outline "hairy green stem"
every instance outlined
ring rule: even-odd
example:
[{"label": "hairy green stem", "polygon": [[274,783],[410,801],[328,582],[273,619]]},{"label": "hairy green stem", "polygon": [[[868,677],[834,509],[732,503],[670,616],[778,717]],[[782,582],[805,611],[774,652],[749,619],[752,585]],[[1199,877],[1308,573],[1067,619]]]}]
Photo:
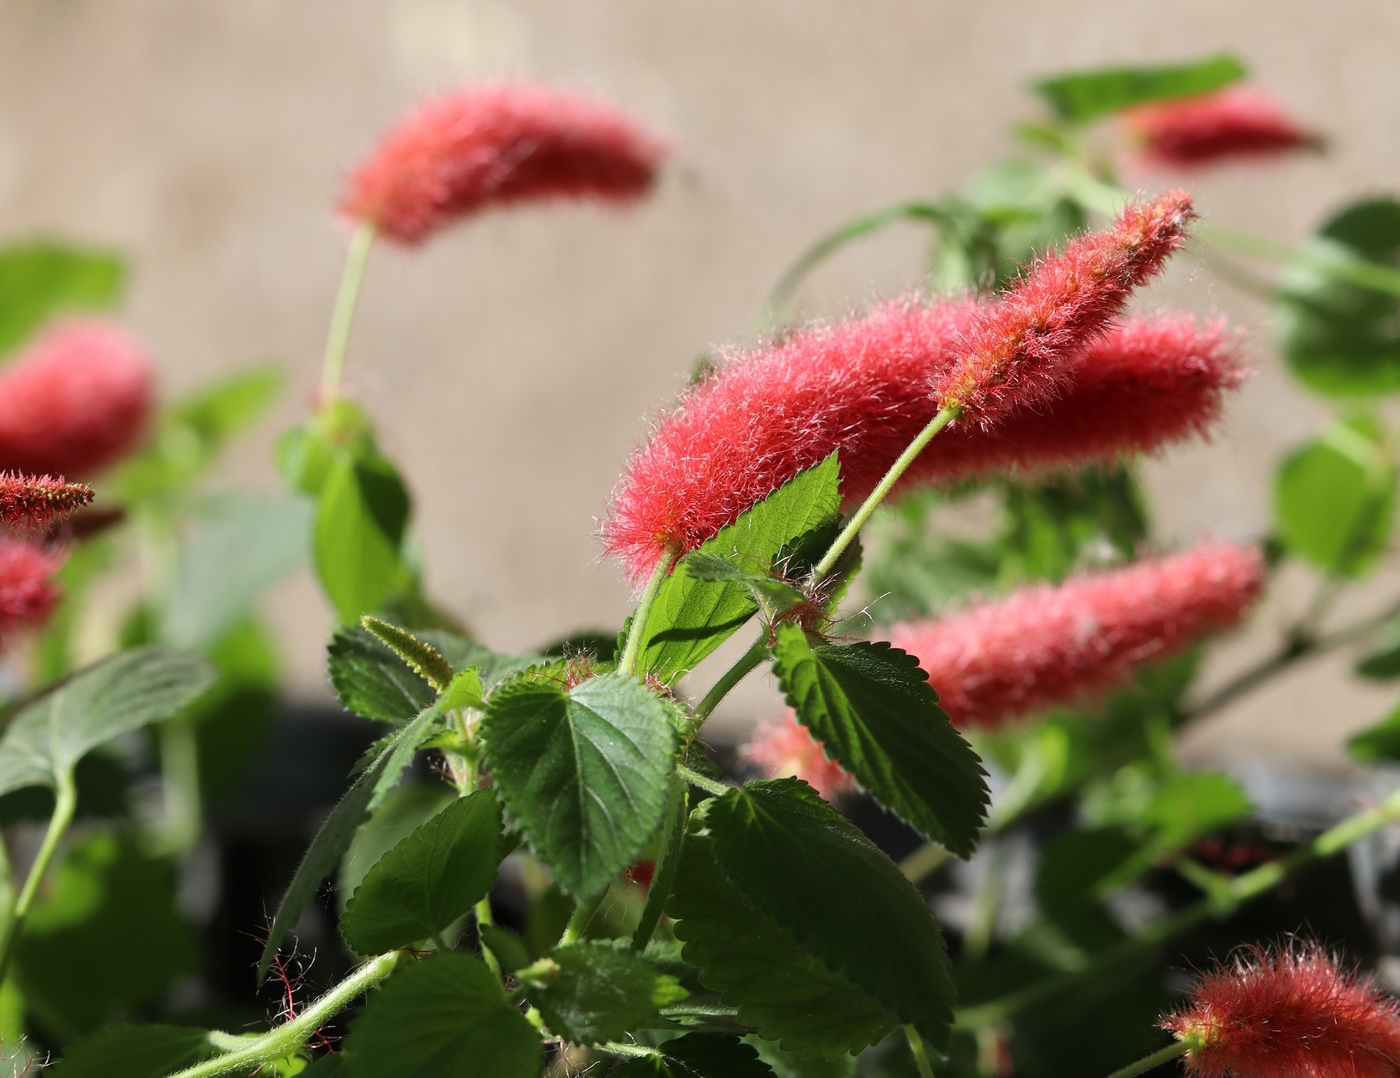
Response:
[{"label": "hairy green stem", "polygon": [[960,408],[942,408],[897,459],[867,498],[849,519],[836,539],[813,571],[812,580],[819,581],[830,573],[863,526],[909,467],[934,437],[959,415]]},{"label": "hairy green stem", "polygon": [[[254,1040],[243,1042],[243,1046],[218,1057],[176,1072],[169,1078],[208,1078],[245,1072],[288,1057],[301,1048],[320,1027],[357,997],[390,975],[402,953],[395,951],[373,958],[319,998],[293,1019],[276,1027]],[[227,1034],[210,1033],[210,1043],[220,1047],[230,1043]]]},{"label": "hairy green stem", "polygon": [[339,396],[349,337],[358,298],[368,258],[375,236],[374,225],[365,221],[357,226],[352,236],[332,315],[323,361],[320,402],[323,406]]},{"label": "hairy green stem", "polygon": [[638,657],[647,638],[646,629],[652,607],[660,589],[676,560],[677,552],[674,548],[666,548],[658,562],[634,611],[624,649],[618,665],[618,673],[629,676],[634,672]]},{"label": "hairy green stem", "polygon": [[730,691],[749,673],[768,658],[769,652],[766,634],[761,634],[752,645],[715,683],[694,710],[694,718],[697,725],[702,724]]},{"label": "hairy green stem", "polygon": [[1112,1073],[1108,1078],[1135,1078],[1152,1070],[1162,1064],[1178,1058],[1197,1046],[1190,1038],[1175,1042]]},{"label": "hairy green stem", "polygon": [[676,774],[691,785],[695,786],[717,797],[723,797],[732,788],[720,782],[709,778],[683,765],[677,765]]},{"label": "hairy green stem", "polygon": [[920,1078],[936,1078],[921,1037],[915,1028],[911,1025],[905,1025],[903,1028],[919,1073]]},{"label": "hairy green stem", "polygon": [[0,932],[0,985],[4,981],[13,958],[15,947],[36,894],[56,853],[59,844],[72,821],[76,806],[77,793],[72,771],[58,775],[55,796],[55,806],[39,850],[18,895],[6,912],[4,927]]},{"label": "hairy green stem", "polygon": [[599,1050],[610,1054],[632,1058],[647,1058],[659,1056],[660,1052],[656,1049],[634,1044],[625,1044],[620,1042],[610,1041],[597,1046]]},{"label": "hairy green stem", "polygon": [[587,902],[581,902],[575,908],[559,941],[559,945],[563,945],[581,940],[589,924],[600,908],[608,893],[606,888],[597,898]]},{"label": "hairy green stem", "polygon": [[660,847],[642,916],[633,933],[632,946],[635,950],[645,950],[659,922],[670,894],[677,872],[688,819],[688,788],[677,776],[669,792],[671,803],[665,822]]}]

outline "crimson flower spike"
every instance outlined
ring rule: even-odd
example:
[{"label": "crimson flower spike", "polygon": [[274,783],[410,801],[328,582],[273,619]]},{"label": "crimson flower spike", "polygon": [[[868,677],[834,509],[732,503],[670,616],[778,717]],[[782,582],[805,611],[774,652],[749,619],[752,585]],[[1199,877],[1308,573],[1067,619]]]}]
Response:
[{"label": "crimson flower spike", "polygon": [[417,245],[455,219],[494,205],[557,198],[594,198],[617,202],[636,200],[650,189],[667,147],[624,115],[608,107],[574,95],[532,85],[484,85],[426,102],[396,124],[352,173],[340,208],[347,217],[404,246]]},{"label": "crimson flower spike", "polygon": [[0,374],[0,470],[38,475],[88,475],[116,462],[136,445],[144,431],[154,404],[150,364],[142,352],[123,334],[102,322],[74,321],[61,324],[45,333]]},{"label": "crimson flower spike", "polygon": [[1266,157],[1302,148],[1321,149],[1323,140],[1297,123],[1273,99],[1255,89],[1235,88],[1214,94],[1140,106],[1125,113],[1122,121],[1128,136],[1146,160],[1169,167],[1188,167],[1208,165],[1232,158]]},{"label": "crimson flower spike", "polygon": [[0,523],[15,529],[48,527],[63,520],[75,510],[89,503],[93,497],[93,490],[86,485],[68,482],[48,475],[36,476],[0,472]]},{"label": "crimson flower spike", "polygon": [[1276,953],[1257,946],[1245,949],[1231,961],[1198,978],[1191,992],[1189,1003],[1163,1021],[1162,1026],[1190,1045],[1184,1060],[1186,1072],[1194,1078],[1391,1078],[1400,1073],[1400,1005],[1369,982],[1340,968],[1336,960],[1317,943],[1300,943]]},{"label": "crimson flower spike", "polygon": [[779,717],[764,721],[748,742],[739,748],[739,760],[758,767],[770,778],[794,776],[808,783],[824,798],[828,799],[853,792],[855,788],[854,779],[836,763],[826,757],[824,748],[796,718],[795,713],[789,708]]},{"label": "crimson flower spike", "polygon": [[4,650],[14,633],[24,629],[41,627],[51,616],[62,595],[52,578],[65,560],[63,554],[15,538],[0,538],[0,653]]},{"label": "crimson flower spike", "polygon": [[960,727],[986,727],[1120,684],[1141,664],[1172,654],[1209,631],[1228,629],[1240,620],[1263,588],[1264,561],[1256,548],[1208,542],[1180,554],[1116,570],[1076,576],[1057,586],[1026,587],[999,602],[985,604],[948,618],[893,627],[890,642],[917,658],[953,722]]}]

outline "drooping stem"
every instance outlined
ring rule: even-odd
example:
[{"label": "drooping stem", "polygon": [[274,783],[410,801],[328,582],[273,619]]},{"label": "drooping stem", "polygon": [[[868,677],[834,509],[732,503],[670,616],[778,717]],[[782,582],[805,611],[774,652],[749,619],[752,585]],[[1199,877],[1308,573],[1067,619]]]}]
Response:
[{"label": "drooping stem", "polygon": [[830,573],[863,526],[909,467],[934,437],[959,415],[959,408],[943,408],[937,414],[901,454],[866,499],[847,521],[841,532],[813,571],[812,578],[818,581]]},{"label": "drooping stem", "polygon": [[323,362],[321,382],[320,403],[324,405],[339,396],[348,342],[359,293],[369,255],[375,236],[374,226],[366,221],[357,226],[352,236],[332,315]]},{"label": "drooping stem", "polygon": [[1175,1042],[1112,1073],[1108,1078],[1135,1078],[1150,1071],[1164,1063],[1180,1057],[1197,1046],[1190,1038]]},{"label": "drooping stem", "polygon": [[[361,994],[387,977],[394,969],[401,952],[394,951],[372,959],[319,998],[293,1019],[232,1051],[175,1073],[169,1078],[215,1078],[219,1076],[247,1073],[268,1063],[285,1058],[295,1052],[327,1021]],[[217,1046],[228,1042],[228,1034],[211,1033],[209,1041]]]},{"label": "drooping stem", "polygon": [[911,1051],[916,1063],[920,1078],[936,1078],[920,1034],[912,1025],[905,1025],[904,1029]]},{"label": "drooping stem", "polygon": [[646,629],[652,607],[663,583],[676,559],[677,551],[673,548],[667,548],[658,562],[634,611],[624,649],[618,665],[618,672],[624,675],[630,675],[634,672],[639,654],[647,638]]},{"label": "drooping stem", "polygon": [[659,922],[670,894],[677,873],[688,817],[688,789],[683,781],[673,781],[669,794],[670,802],[659,851],[641,918],[633,934],[632,947],[636,950],[645,950]]},{"label": "drooping stem", "polygon": [[38,890],[56,853],[59,844],[71,823],[76,806],[77,793],[72,771],[70,769],[58,776],[55,794],[55,806],[40,847],[19,894],[6,912],[5,922],[0,934],[0,985],[5,980],[19,936]]},{"label": "drooping stem", "polygon": [[767,658],[769,649],[765,635],[760,635],[753,644],[716,682],[697,706],[694,712],[694,718],[697,726],[705,721],[715,708],[740,681]]}]

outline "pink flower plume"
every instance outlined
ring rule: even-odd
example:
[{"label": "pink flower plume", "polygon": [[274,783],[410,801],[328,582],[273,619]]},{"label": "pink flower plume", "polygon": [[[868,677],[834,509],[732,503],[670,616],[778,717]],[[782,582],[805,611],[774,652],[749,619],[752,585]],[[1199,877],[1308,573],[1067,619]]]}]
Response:
[{"label": "pink flower plume", "polygon": [[123,334],[101,322],[75,321],[58,325],[44,334],[10,365],[0,371],[0,470],[32,474],[88,475],[114,463],[134,447],[144,431],[153,406],[153,387],[149,363],[142,352]]},{"label": "pink flower plume", "polygon": [[998,602],[988,603],[940,620],[900,625],[890,632],[891,643],[917,657],[952,721],[960,727],[990,726],[1047,707],[1070,703],[1084,694],[1105,690],[1125,681],[1139,664],[1174,653],[1208,631],[1229,629],[1241,619],[1263,587],[1264,563],[1256,548],[1207,541],[1182,554],[1073,578],[1058,586],[1029,586]]},{"label": "pink flower plume", "polygon": [[1320,148],[1321,139],[1298,124],[1273,99],[1255,89],[1233,88],[1213,94],[1140,106],[1124,114],[1123,121],[1131,139],[1140,146],[1142,155],[1148,160],[1165,166],[1188,167],[1206,165],[1230,158],[1267,156],[1301,148]]},{"label": "pink flower plume", "polygon": [[453,220],[495,204],[561,198],[589,197],[619,202],[636,199],[649,191],[666,146],[616,110],[574,95],[531,85],[482,85],[425,102],[395,125],[351,175],[340,209],[352,220],[373,224],[381,235],[403,245],[416,245]]},{"label": "pink flower plume", "polygon": [[739,757],[742,761],[758,767],[770,778],[794,776],[807,782],[824,798],[829,799],[852,792],[855,788],[854,779],[835,762],[827,758],[824,748],[797,719],[793,711],[788,708],[781,717],[764,721],[749,741],[740,748]]},{"label": "pink flower plume", "polygon": [[1159,270],[1167,257],[1181,246],[1187,226],[1194,216],[1188,194],[1175,190],[1147,203],[1128,204],[1109,228],[1075,237],[1059,252],[1042,258],[993,304],[981,308],[963,337],[955,363],[929,377],[930,390],[942,406],[957,409],[966,420],[987,426],[1019,410],[1034,408],[1064,385],[1067,361],[1104,332],[1122,309],[1132,291]]},{"label": "pink flower plume", "polygon": [[1161,1023],[1180,1039],[1198,1043],[1185,1056],[1185,1069],[1194,1078],[1393,1078],[1400,1073],[1400,1004],[1368,982],[1344,970],[1317,944],[1309,942],[1276,953],[1256,946],[1197,979],[1188,1004]]},{"label": "pink flower plume", "polygon": [[10,639],[18,630],[41,627],[48,619],[62,596],[52,577],[61,566],[65,557],[53,551],[15,538],[0,538],[0,651]]},{"label": "pink flower plume", "polygon": [[[939,408],[923,387],[953,362],[958,341],[979,308],[973,301],[937,301],[927,306],[909,302],[883,304],[863,319],[803,330],[758,354],[731,357],[714,378],[690,391],[675,411],[660,420],[649,443],[633,457],[617,490],[603,535],[609,552],[623,560],[632,579],[645,579],[668,546],[688,553],[797,473],[840,450],[843,498],[848,505],[862,500]],[[1067,362],[1059,395],[989,427],[959,423],[941,432],[907,471],[900,488],[951,481],[1012,468],[1027,472],[1110,459],[1123,452],[1150,452],[1204,429],[1218,416],[1223,395],[1241,379],[1236,350],[1220,326],[1200,331],[1188,317],[1132,321]]]},{"label": "pink flower plume", "polygon": [[61,521],[74,511],[90,502],[93,496],[93,490],[86,485],[66,482],[47,475],[37,476],[0,472],[0,523],[14,529],[42,528]]}]

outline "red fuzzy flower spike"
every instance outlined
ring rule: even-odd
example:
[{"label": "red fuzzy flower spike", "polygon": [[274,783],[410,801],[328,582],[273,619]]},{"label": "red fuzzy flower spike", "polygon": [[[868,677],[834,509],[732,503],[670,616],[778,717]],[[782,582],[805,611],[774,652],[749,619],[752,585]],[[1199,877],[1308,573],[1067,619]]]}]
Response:
[{"label": "red fuzzy flower spike", "polygon": [[340,209],[352,220],[372,224],[380,234],[402,245],[416,245],[455,219],[496,204],[570,197],[629,201],[649,191],[666,146],[615,110],[573,95],[531,85],[477,86],[426,103],[398,123],[351,175]]},{"label": "red fuzzy flower spike", "polygon": [[1102,335],[1123,307],[1132,291],[1158,271],[1169,255],[1182,245],[1187,226],[1194,216],[1188,194],[1176,190],[1144,204],[1128,204],[1110,228],[1071,239],[1061,252],[1044,257],[1018,282],[979,313],[961,345],[956,363],[928,379],[931,392],[940,405],[985,428],[1021,410],[1033,409],[1062,388],[1068,375],[1067,363],[1088,344]]},{"label": "red fuzzy flower spike", "polygon": [[60,591],[51,578],[64,561],[63,556],[39,546],[11,538],[0,538],[0,651],[4,648],[13,634],[22,629],[40,627],[48,620],[61,597]]},{"label": "red fuzzy flower spike", "polygon": [[962,727],[986,727],[1123,683],[1137,665],[1171,654],[1207,632],[1235,625],[1259,594],[1264,580],[1264,563],[1256,548],[1209,542],[1181,554],[1120,569],[1072,578],[1060,585],[1023,588],[1001,602],[987,604],[942,620],[898,626],[891,631],[891,643],[917,657],[952,721]]},{"label": "red fuzzy flower spike", "polygon": [[0,473],[0,523],[15,529],[43,528],[61,521],[74,511],[90,502],[93,497],[93,490],[86,485],[66,482],[46,475],[38,477],[11,473]]},{"label": "red fuzzy flower spike", "polygon": [[117,461],[139,442],[153,407],[153,387],[149,363],[141,351],[123,334],[103,323],[78,321],[61,324],[44,334],[13,363],[0,372],[0,470],[32,474],[89,475]]},{"label": "red fuzzy flower spike", "polygon": [[1195,1078],[1393,1078],[1400,1073],[1400,1004],[1365,981],[1345,971],[1317,944],[1301,944],[1279,954],[1255,946],[1228,964],[1198,978],[1189,1005],[1163,1021],[1164,1028],[1194,1045],[1185,1057],[1186,1072]]},{"label": "red fuzzy flower spike", "polygon": [[1141,106],[1125,113],[1123,121],[1131,139],[1139,145],[1144,158],[1164,166],[1187,167],[1206,165],[1232,158],[1268,156],[1301,148],[1320,148],[1322,139],[1298,125],[1274,100],[1255,90],[1235,88],[1213,94]]},{"label": "red fuzzy flower spike", "polygon": [[856,788],[852,777],[826,756],[824,748],[796,718],[794,712],[790,709],[781,717],[764,721],[751,739],[739,749],[739,756],[742,761],[759,767],[772,778],[794,776],[808,783],[823,797],[829,799],[852,792]]}]

